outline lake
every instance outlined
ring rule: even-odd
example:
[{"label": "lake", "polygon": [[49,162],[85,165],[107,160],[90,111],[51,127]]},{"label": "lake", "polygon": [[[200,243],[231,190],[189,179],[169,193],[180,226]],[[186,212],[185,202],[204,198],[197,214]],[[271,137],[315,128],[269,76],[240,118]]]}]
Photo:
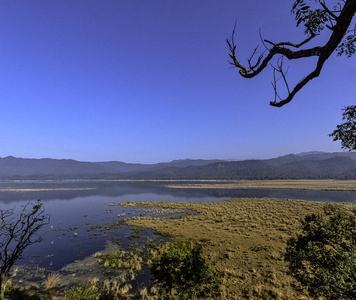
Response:
[{"label": "lake", "polygon": [[[132,233],[129,226],[119,224],[125,218],[135,216],[170,217],[175,217],[182,213],[173,210],[161,212],[143,208],[127,207],[122,207],[117,203],[130,201],[139,202],[153,201],[178,202],[217,202],[232,198],[259,197],[298,199],[313,201],[338,202],[349,202],[356,203],[356,192],[338,191],[287,190],[235,189],[174,189],[165,187],[163,182],[137,181],[87,181],[77,180],[73,181],[0,181],[0,209],[20,208],[29,201],[41,199],[47,214],[50,215],[50,224],[41,229],[39,234],[43,237],[43,241],[26,249],[25,256],[21,263],[30,263],[45,268],[50,271],[58,270],[67,264],[83,258],[103,249],[108,241],[120,244],[123,248],[139,242],[132,238]],[[141,242],[148,239],[157,239],[152,230],[145,229],[141,235]]]}]

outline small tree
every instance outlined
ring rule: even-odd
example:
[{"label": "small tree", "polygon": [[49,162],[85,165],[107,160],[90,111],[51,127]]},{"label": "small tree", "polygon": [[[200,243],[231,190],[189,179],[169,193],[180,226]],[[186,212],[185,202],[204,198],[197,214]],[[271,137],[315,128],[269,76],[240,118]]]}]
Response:
[{"label": "small tree", "polygon": [[156,285],[159,289],[161,299],[183,299],[210,298],[214,299],[220,295],[219,287],[221,282],[213,266],[202,254],[202,246],[189,242],[172,242],[161,245],[151,253],[148,257],[150,261],[149,265],[155,280]]},{"label": "small tree", "polygon": [[335,205],[328,204],[324,209],[324,214],[316,214],[308,215],[301,221],[302,225],[302,233],[296,238],[292,238],[288,241],[285,255],[285,259],[289,262],[289,269],[292,275],[303,285],[307,287],[310,295],[316,299],[321,296],[327,299],[356,299],[356,211],[346,211],[339,208]]},{"label": "small tree", "polygon": [[42,207],[43,203],[38,200],[35,202],[30,202],[23,206],[21,210],[16,214],[15,209],[0,210],[0,299],[4,299],[4,296],[6,284],[11,269],[16,261],[21,258],[24,250],[31,245],[40,242],[41,238],[36,236],[36,232],[45,225],[49,223],[49,215],[44,214],[44,210]]},{"label": "small tree", "polygon": [[337,129],[333,131],[334,132],[328,135],[331,137],[333,137],[333,141],[341,140],[341,147],[350,151],[352,150],[356,150],[356,106],[348,106],[343,109],[344,111],[342,115],[342,120],[346,120],[346,122],[340,125],[337,125]]}]

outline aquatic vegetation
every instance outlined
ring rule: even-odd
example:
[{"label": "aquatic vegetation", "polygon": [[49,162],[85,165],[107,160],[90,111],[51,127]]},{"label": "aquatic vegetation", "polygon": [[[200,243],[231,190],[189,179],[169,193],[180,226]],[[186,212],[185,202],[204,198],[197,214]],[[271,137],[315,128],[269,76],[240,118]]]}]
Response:
[{"label": "aquatic vegetation", "polygon": [[[217,203],[158,203],[164,208],[160,211],[196,211],[197,214],[184,214],[180,219],[139,217],[135,217],[115,223],[113,228],[124,222],[134,228],[123,227],[124,235],[141,235],[141,239],[129,241],[128,248],[122,249],[115,242],[115,246],[106,248],[92,256],[84,275],[83,269],[76,269],[70,274],[66,274],[67,283],[62,283],[61,289],[50,289],[46,292],[43,287],[35,289],[32,295],[40,295],[40,299],[51,299],[42,297],[48,295],[62,299],[121,299],[218,299],[308,299],[308,293],[288,272],[288,265],[283,256],[289,239],[301,233],[299,219],[308,214],[321,212],[325,204],[318,202],[310,202],[297,200],[265,199],[249,198],[251,199],[238,199]],[[174,236],[170,243],[163,243],[163,238],[152,236],[152,240],[145,241],[147,231],[140,233],[146,228],[151,228],[160,234]],[[146,206],[142,211],[159,211],[156,203],[130,203],[129,206]],[[144,281],[150,269],[154,279],[154,285]],[[12,291],[25,295],[29,290],[12,288]],[[111,225],[103,222],[100,232],[107,233],[103,230]],[[86,282],[89,275],[98,277]],[[28,299],[24,296],[15,299]],[[85,228],[89,229],[90,224],[86,224]],[[153,241],[160,240],[161,244]]]},{"label": "aquatic vegetation", "polygon": [[121,224],[121,222],[115,222],[115,223],[108,225],[105,227],[105,230],[110,230],[119,228],[119,227]]},{"label": "aquatic vegetation", "polygon": [[145,229],[141,227],[134,227],[132,228],[131,229],[131,233],[130,237],[133,238],[138,238],[140,237],[140,233]]},{"label": "aquatic vegetation", "polygon": [[95,256],[99,261],[103,263],[103,266],[107,268],[116,268],[121,269],[126,271],[126,276],[128,280],[134,280],[137,274],[139,273],[143,266],[143,259],[140,252],[136,250],[128,251],[121,250],[103,255],[99,254],[95,254]]},{"label": "aquatic vegetation", "polygon": [[90,230],[94,230],[99,228],[103,228],[102,227],[101,225],[92,225],[90,228]]}]

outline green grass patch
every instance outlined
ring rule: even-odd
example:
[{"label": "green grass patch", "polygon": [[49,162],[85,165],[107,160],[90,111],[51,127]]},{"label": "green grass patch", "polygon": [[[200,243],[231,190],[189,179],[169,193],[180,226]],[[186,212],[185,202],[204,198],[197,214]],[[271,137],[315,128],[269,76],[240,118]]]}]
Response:
[{"label": "green grass patch", "polygon": [[155,231],[154,234],[159,235],[163,237],[172,237],[172,234],[168,233],[169,232],[159,231]]},{"label": "green grass patch", "polygon": [[97,255],[96,258],[99,258],[103,263],[104,267],[116,268],[123,269],[127,269],[131,271],[133,273],[140,271],[142,267],[143,260],[141,256],[141,252],[137,250],[127,251],[122,250],[114,252],[104,255]]},{"label": "green grass patch", "polygon": [[133,238],[138,238],[140,237],[140,233],[145,229],[142,227],[133,227],[135,228],[131,228],[131,233],[130,237]]},{"label": "green grass patch", "polygon": [[103,227],[100,225],[93,225],[89,228],[92,230],[98,229]]}]

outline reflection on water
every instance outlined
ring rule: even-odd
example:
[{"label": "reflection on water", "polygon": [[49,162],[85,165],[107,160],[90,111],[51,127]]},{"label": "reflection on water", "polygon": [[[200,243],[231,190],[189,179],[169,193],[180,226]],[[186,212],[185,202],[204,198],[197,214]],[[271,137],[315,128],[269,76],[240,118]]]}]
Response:
[{"label": "reflection on water", "polygon": [[[123,207],[116,204],[120,202],[133,201],[137,202],[148,201],[203,202],[212,202],[221,201],[232,198],[251,197],[263,197],[297,199],[332,202],[356,202],[356,192],[326,191],[234,189],[229,190],[219,189],[175,189],[167,188],[161,183],[139,181],[139,182],[105,181],[33,181],[29,182],[15,181],[0,182],[0,209],[19,207],[31,200],[41,199],[44,203],[44,207],[51,218],[50,224],[44,228],[40,234],[44,237],[42,242],[27,249],[25,261],[36,263],[49,269],[56,270],[62,267],[66,264],[85,257],[103,249],[107,240],[118,242],[124,247],[133,242],[130,238],[131,233],[129,226],[119,225],[110,230],[105,229],[129,216],[148,216],[153,214],[145,208]],[[152,232],[148,231],[146,238],[152,237]],[[16,189],[21,191],[9,191],[9,189]]]}]

